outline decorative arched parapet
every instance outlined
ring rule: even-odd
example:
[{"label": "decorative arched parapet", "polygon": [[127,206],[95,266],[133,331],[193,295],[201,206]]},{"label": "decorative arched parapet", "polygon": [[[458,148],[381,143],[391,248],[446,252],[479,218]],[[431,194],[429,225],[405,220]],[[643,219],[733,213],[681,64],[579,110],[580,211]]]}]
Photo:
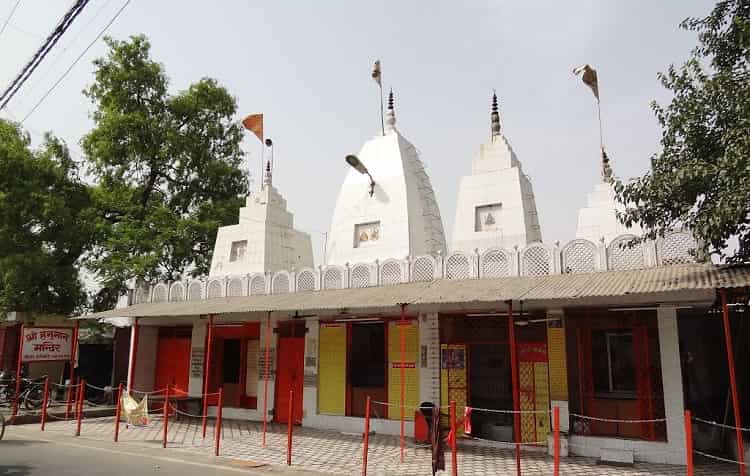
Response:
[{"label": "decorative arched parapet", "polygon": [[383,262],[380,267],[380,285],[389,285],[402,283],[407,281],[406,273],[407,269],[403,261],[394,259],[388,259]]},{"label": "decorative arched parapet", "polygon": [[259,295],[266,294],[267,290],[266,285],[266,276],[261,273],[255,273],[250,276],[249,281],[249,295]]},{"label": "decorative arched parapet", "polygon": [[233,277],[235,278],[231,278],[227,284],[226,293],[226,297],[237,297],[246,295],[243,279],[238,277]]},{"label": "decorative arched parapet", "polygon": [[151,302],[157,303],[158,302],[163,302],[167,301],[168,293],[168,289],[166,283],[159,283],[152,287],[151,298]]},{"label": "decorative arched parapet", "polygon": [[614,240],[612,240],[607,248],[607,268],[610,270],[626,270],[641,269],[646,267],[645,243],[641,242],[637,242],[638,237],[632,234],[618,235]]},{"label": "decorative arched parapet", "polygon": [[135,295],[134,299],[136,304],[145,303],[149,302],[150,295],[149,292],[149,288],[140,286],[135,291]]},{"label": "decorative arched parapet", "polygon": [[306,268],[299,271],[296,275],[296,291],[302,292],[307,291],[313,291],[319,288],[316,282],[316,272],[311,268]]},{"label": "decorative arched parapet", "polygon": [[322,268],[322,289],[342,289],[344,286],[344,270],[338,266],[330,265]]},{"label": "decorative arched parapet", "polygon": [[596,244],[586,239],[575,239],[563,246],[561,250],[561,271],[564,273],[590,273],[599,270],[600,266],[598,256],[599,252]]},{"label": "decorative arched parapet", "polygon": [[200,300],[203,299],[203,287],[204,283],[199,280],[194,280],[190,282],[188,288],[188,292],[187,299],[190,301]]},{"label": "decorative arched parapet", "polygon": [[542,243],[533,243],[526,246],[520,253],[520,271],[522,276],[540,276],[552,274],[554,271],[554,261],[552,248]]},{"label": "decorative arched parapet", "polygon": [[513,270],[511,254],[504,250],[499,248],[489,248],[482,253],[479,257],[480,262],[479,273],[479,278],[494,278],[511,276]]},{"label": "decorative arched parapet", "polygon": [[657,241],[657,253],[659,265],[668,265],[690,263],[696,262],[696,253],[698,249],[698,243],[692,234],[687,231],[674,231],[668,233]]},{"label": "decorative arched parapet", "polygon": [[436,259],[430,255],[423,255],[415,258],[411,263],[411,282],[427,282],[436,279],[438,264]]},{"label": "decorative arched parapet", "polygon": [[290,292],[290,284],[291,282],[289,273],[286,271],[277,271],[273,276],[272,280],[271,293],[274,294],[282,294]]},{"label": "decorative arched parapet", "polygon": [[221,279],[213,279],[208,282],[207,289],[207,299],[219,298],[224,296],[224,281]]},{"label": "decorative arched parapet", "polygon": [[462,252],[455,252],[445,257],[445,271],[444,275],[446,279],[450,279],[454,280],[475,278],[476,276],[475,256],[466,254]]},{"label": "decorative arched parapet", "polygon": [[170,287],[169,294],[169,301],[174,302],[183,301],[185,298],[185,288],[183,284],[179,281],[175,281]]},{"label": "decorative arched parapet", "polygon": [[377,265],[374,263],[358,263],[350,268],[350,288],[362,288],[377,285]]}]

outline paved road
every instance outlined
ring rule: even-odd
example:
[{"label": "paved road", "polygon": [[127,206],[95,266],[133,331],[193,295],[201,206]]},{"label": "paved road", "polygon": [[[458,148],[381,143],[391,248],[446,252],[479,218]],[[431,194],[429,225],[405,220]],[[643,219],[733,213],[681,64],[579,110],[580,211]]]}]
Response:
[{"label": "paved road", "polygon": [[39,432],[23,426],[8,427],[4,438],[0,443],[0,476],[79,476],[83,475],[126,476],[152,475],[159,476],[236,476],[240,475],[255,476],[296,476],[309,475],[313,473],[270,467],[248,468],[249,463],[222,458],[215,458],[171,450],[138,447],[120,443],[116,447],[109,442],[76,439],[69,436],[51,434],[47,431],[41,438]]}]

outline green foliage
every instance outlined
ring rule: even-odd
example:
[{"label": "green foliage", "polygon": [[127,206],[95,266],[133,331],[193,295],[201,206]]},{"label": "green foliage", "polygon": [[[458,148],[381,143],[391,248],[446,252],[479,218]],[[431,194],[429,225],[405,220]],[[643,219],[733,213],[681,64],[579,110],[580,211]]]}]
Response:
[{"label": "green foliage", "polygon": [[[725,0],[718,2],[707,18],[689,18],[682,23],[681,28],[698,33],[699,43],[686,63],[678,69],[673,66],[658,76],[663,86],[675,95],[667,107],[654,103],[652,107],[662,128],[661,151],[651,158],[651,171],[629,184],[616,183],[619,201],[632,205],[620,216],[624,224],[639,223],[646,231],[646,237],[654,238],[677,226],[686,225],[705,245],[705,251],[731,262],[750,262],[750,68],[750,0]],[[727,246],[734,237],[740,241],[737,251],[728,250]]]},{"label": "green foliage", "polygon": [[95,82],[84,92],[96,107],[92,115],[95,126],[83,139],[82,145],[90,164],[90,172],[97,182],[93,195],[102,213],[97,223],[98,244],[88,263],[97,273],[104,286],[95,301],[95,308],[110,308],[128,280],[178,279],[186,273],[200,274],[207,273],[218,227],[233,222],[248,190],[248,175],[241,168],[243,153],[240,147],[243,132],[233,118],[236,112],[236,100],[213,79],[202,79],[185,90],[173,95],[168,93],[168,80],[163,67],[150,58],[150,44],[144,36],[134,36],[125,42],[106,38],[109,49],[108,55],[95,61]]},{"label": "green foliage", "polygon": [[0,119],[0,312],[17,311],[36,313],[67,314],[85,303],[86,297],[79,275],[79,261],[90,245],[93,231],[94,212],[88,187],[77,178],[77,165],[71,159],[67,148],[60,140],[48,135],[39,150],[31,150],[29,137],[15,124]]}]

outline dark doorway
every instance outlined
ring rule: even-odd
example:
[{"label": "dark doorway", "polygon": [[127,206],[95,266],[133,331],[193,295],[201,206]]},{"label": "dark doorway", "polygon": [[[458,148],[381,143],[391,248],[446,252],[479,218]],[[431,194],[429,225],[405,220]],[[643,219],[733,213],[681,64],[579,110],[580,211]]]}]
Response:
[{"label": "dark doorway", "polygon": [[385,324],[381,322],[375,323],[353,323],[350,328],[349,377],[349,416],[364,416],[366,397],[368,396],[377,401],[387,401],[386,375],[387,371],[386,346],[386,333]]},{"label": "dark doorway", "polygon": [[[473,407],[498,410],[505,410],[513,407],[511,385],[509,354],[507,344],[472,344],[469,348],[469,390],[469,400]],[[511,414],[490,412],[472,412],[472,426],[473,434],[479,438],[502,441],[512,441],[512,427],[513,423]]]}]

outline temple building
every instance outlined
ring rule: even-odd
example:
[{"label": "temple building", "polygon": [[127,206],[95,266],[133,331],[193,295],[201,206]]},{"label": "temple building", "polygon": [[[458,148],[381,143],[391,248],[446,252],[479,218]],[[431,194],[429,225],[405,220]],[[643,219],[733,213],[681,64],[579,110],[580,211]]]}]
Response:
[{"label": "temple building", "polygon": [[326,249],[325,265],[339,265],[424,255],[434,255],[446,252],[446,244],[441,216],[432,186],[416,147],[405,138],[396,127],[394,97],[391,91],[388,103],[385,132],[367,141],[356,156],[368,171],[374,184],[371,192],[368,176],[353,169],[349,170],[340,189],[334,212]]},{"label": "temple building", "polygon": [[287,202],[272,183],[272,170],[269,162],[266,166],[266,171],[262,188],[258,191],[250,194],[246,199],[246,205],[239,210],[239,224],[220,227],[217,234],[209,276],[244,275],[251,273],[265,273],[313,266],[313,256],[310,235],[294,228],[293,214],[287,210]]},{"label": "temple building", "polygon": [[470,251],[477,249],[483,251],[492,248],[522,248],[529,243],[542,241],[542,237],[532,185],[528,177],[524,174],[521,164],[507,139],[502,133],[497,100],[497,96],[493,93],[491,119],[491,136],[489,142],[481,145],[478,153],[473,160],[471,175],[461,177],[452,238],[451,251],[457,250]]}]

